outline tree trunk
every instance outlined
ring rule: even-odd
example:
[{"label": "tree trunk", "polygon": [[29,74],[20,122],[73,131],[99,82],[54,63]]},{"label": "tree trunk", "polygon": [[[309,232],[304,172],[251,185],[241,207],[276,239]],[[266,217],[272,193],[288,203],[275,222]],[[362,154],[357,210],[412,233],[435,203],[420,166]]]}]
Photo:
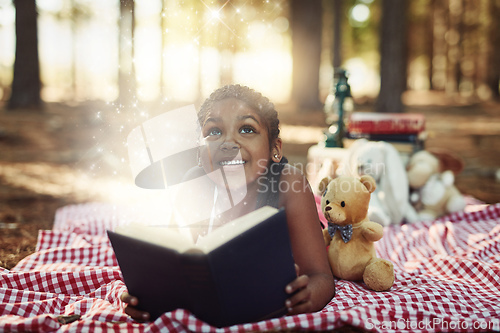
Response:
[{"label": "tree trunk", "polygon": [[448,54],[448,46],[445,39],[446,32],[448,29],[448,19],[449,15],[448,10],[449,6],[447,4],[449,0],[433,0],[434,4],[433,27],[433,38],[431,39],[433,44],[433,53],[431,61],[432,65],[432,86],[433,90],[444,91],[446,86],[447,71],[448,61],[447,52]]},{"label": "tree trunk", "polygon": [[498,19],[500,16],[500,3],[494,0],[490,0],[490,13],[491,21],[490,19],[489,40],[490,49],[488,63],[489,68],[487,78],[487,84],[491,91],[493,99],[499,101],[500,99],[500,63],[499,59],[500,49],[500,20]]},{"label": "tree trunk", "polygon": [[427,40],[427,45],[425,49],[426,56],[428,60],[428,71],[427,73],[429,85],[429,90],[434,90],[433,81],[433,75],[434,43],[434,27],[435,5],[435,0],[430,0],[429,7],[429,12],[426,18],[426,30],[425,37]]},{"label": "tree trunk", "polygon": [[119,32],[120,36],[119,43],[120,58],[119,77],[119,93],[118,102],[123,106],[129,107],[137,102],[136,91],[135,66],[133,61],[134,55],[134,43],[135,15],[134,9],[135,5],[134,0],[120,0],[120,13]]},{"label": "tree trunk", "polygon": [[342,11],[343,7],[342,4],[342,0],[333,0],[333,60],[332,62],[334,69],[339,68],[342,64],[341,35]]},{"label": "tree trunk", "polygon": [[406,88],[406,58],[405,54],[406,26],[406,12],[408,3],[407,0],[382,0],[382,8],[380,50],[381,56],[380,71],[381,81],[380,92],[375,107],[377,112],[386,112],[399,113],[404,111],[404,109],[401,97]]},{"label": "tree trunk", "polygon": [[321,0],[290,0],[292,40],[293,75],[292,80],[292,98],[302,110],[313,109],[320,109],[322,104],[319,100],[319,73],[321,53],[322,11],[322,5]]},{"label": "tree trunk", "polygon": [[37,13],[35,0],[13,0],[16,11],[16,21],[15,25],[16,35],[16,46],[14,68],[14,73],[10,99],[8,105],[8,109],[30,108],[41,109],[41,100],[40,93],[41,87],[38,50],[37,23]]},{"label": "tree trunk", "polygon": [[162,5],[161,16],[160,23],[161,21],[161,51],[160,74],[160,100],[163,100],[167,95],[166,90],[165,71],[166,67],[164,54],[167,46],[166,36],[167,22],[166,15],[167,7],[165,3],[165,0],[161,0]]},{"label": "tree trunk", "polygon": [[449,8],[449,25],[448,30],[446,33],[446,39],[448,47],[448,51],[447,55],[448,59],[446,92],[452,95],[458,93],[459,93],[459,88],[462,77],[460,66],[463,55],[462,43],[463,39],[463,8],[461,0],[450,0],[448,4]]},{"label": "tree trunk", "polygon": [[71,68],[71,84],[73,96],[73,100],[77,100],[79,96],[78,92],[77,73],[77,38],[78,34],[79,14],[76,8],[76,0],[71,0],[70,4],[71,6],[72,16],[70,19],[72,41]]}]

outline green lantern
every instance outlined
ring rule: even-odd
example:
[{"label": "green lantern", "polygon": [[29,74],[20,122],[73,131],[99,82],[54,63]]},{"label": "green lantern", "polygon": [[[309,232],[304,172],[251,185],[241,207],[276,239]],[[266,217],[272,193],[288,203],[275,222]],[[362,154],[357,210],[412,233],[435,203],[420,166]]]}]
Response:
[{"label": "green lantern", "polygon": [[348,81],[347,75],[345,70],[339,68],[335,71],[334,82],[334,88],[327,98],[325,102],[324,110],[326,114],[326,120],[329,127],[325,134],[325,147],[338,147],[343,148],[343,140],[345,133],[345,124],[344,120],[346,113],[352,111],[352,99],[351,90]]}]

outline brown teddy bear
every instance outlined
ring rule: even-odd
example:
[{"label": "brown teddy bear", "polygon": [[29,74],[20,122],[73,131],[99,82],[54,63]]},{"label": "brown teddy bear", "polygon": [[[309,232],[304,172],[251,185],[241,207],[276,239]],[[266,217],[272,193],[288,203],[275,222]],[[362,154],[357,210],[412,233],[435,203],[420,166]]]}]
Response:
[{"label": "brown teddy bear", "polygon": [[410,201],[414,207],[418,215],[418,220],[432,220],[450,213],[461,211],[465,208],[466,202],[464,197],[454,184],[455,177],[463,168],[463,163],[460,158],[448,151],[435,149],[429,149],[420,151],[412,155],[407,166],[407,170],[408,180],[411,192]]},{"label": "brown teddy bear", "polygon": [[320,190],[323,194],[321,201],[321,208],[329,226],[323,230],[324,241],[328,247],[328,255],[333,274],[340,279],[355,281],[362,280],[368,288],[377,291],[382,291],[390,289],[394,282],[394,271],[393,264],[388,260],[377,258],[374,243],[383,237],[383,228],[380,224],[370,221],[367,216],[370,198],[370,194],[375,190],[376,186],[375,180],[370,175],[365,175],[358,178],[343,176],[332,179],[328,177],[323,179],[320,184]]}]

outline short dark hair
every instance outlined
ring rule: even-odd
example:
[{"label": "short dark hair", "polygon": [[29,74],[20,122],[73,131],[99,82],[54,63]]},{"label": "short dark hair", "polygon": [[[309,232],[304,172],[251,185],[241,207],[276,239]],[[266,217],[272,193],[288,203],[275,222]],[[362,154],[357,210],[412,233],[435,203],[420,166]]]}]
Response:
[{"label": "short dark hair", "polygon": [[234,98],[243,102],[256,111],[261,116],[264,121],[268,131],[269,143],[270,147],[279,136],[280,132],[278,114],[273,103],[269,99],[258,92],[248,87],[237,84],[223,86],[214,91],[202,104],[198,113],[198,118],[201,125],[203,125],[207,118],[214,104],[220,101],[230,98]]}]

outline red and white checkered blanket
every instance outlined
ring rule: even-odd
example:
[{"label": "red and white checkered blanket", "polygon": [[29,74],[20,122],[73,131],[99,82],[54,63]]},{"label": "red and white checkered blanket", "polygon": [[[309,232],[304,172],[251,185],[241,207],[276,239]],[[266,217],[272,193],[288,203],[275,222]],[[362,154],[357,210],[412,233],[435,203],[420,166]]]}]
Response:
[{"label": "red and white checkered blanket", "polygon": [[[198,320],[187,311],[180,309],[163,315],[154,322],[136,323],[123,312],[124,305],[119,299],[119,295],[126,290],[120,271],[104,231],[130,219],[123,208],[107,204],[93,203],[63,207],[57,211],[53,231],[40,231],[36,252],[23,260],[11,271],[0,268],[0,331],[35,331],[40,332],[111,331],[154,332],[165,330],[178,332],[201,331],[329,330],[348,325],[368,331],[460,332],[500,330],[500,204],[470,207],[482,210],[455,214],[430,222],[387,227],[383,239],[376,244],[378,255],[391,260],[395,264],[396,281],[390,292],[374,292],[366,289],[362,283],[339,280],[336,285],[336,295],[322,311],[217,329]],[[75,314],[81,316],[76,321],[64,324]]]}]

